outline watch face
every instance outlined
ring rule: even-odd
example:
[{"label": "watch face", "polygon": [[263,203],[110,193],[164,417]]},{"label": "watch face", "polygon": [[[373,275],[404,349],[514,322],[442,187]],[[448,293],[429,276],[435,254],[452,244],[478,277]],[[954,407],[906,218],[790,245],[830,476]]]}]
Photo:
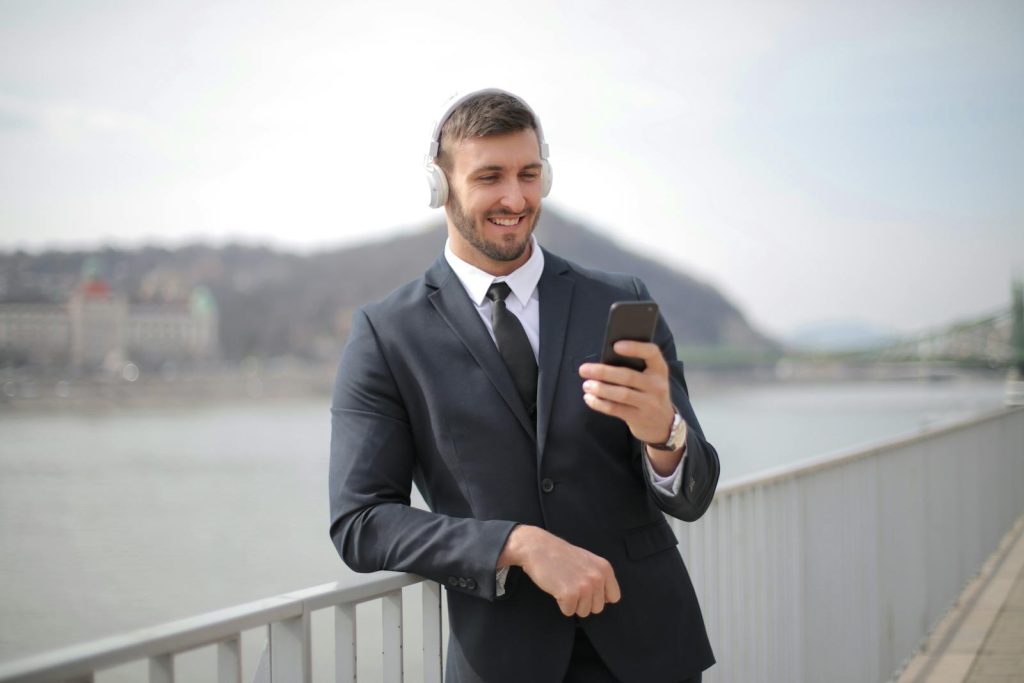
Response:
[{"label": "watch face", "polygon": [[678,412],[676,412],[669,440],[669,444],[675,451],[683,445],[686,432],[685,422],[682,419]]}]

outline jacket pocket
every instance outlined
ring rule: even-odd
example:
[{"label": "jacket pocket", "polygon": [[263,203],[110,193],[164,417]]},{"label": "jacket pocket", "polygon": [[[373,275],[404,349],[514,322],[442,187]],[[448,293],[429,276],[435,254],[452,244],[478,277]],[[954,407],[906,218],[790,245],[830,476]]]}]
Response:
[{"label": "jacket pocket", "polygon": [[627,555],[632,559],[637,560],[678,545],[678,540],[666,520],[662,518],[652,523],[627,531],[624,539]]}]

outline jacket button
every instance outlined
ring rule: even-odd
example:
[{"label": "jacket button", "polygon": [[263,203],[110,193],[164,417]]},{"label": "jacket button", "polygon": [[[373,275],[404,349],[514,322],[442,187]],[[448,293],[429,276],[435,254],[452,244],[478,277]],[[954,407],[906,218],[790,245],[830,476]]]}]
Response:
[{"label": "jacket button", "polygon": [[459,577],[461,578],[458,579],[458,584],[460,588],[466,588],[468,587],[467,580],[464,578]]},{"label": "jacket button", "polygon": [[549,478],[544,478],[541,483],[541,490],[545,493],[550,493],[554,490],[555,486],[554,482]]},{"label": "jacket button", "polygon": [[458,580],[457,578],[453,576],[449,576],[448,579],[448,584],[452,586],[457,586],[458,584]]},{"label": "jacket button", "polygon": [[474,579],[468,577],[467,581],[467,585],[466,587],[471,590],[476,590],[474,589],[478,586]]}]

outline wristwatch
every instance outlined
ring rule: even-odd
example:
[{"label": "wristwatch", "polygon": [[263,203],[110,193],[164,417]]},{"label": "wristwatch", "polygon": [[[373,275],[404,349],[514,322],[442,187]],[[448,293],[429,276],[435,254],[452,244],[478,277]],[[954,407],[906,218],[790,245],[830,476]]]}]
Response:
[{"label": "wristwatch", "polygon": [[656,450],[669,451],[675,451],[681,448],[685,443],[687,432],[687,425],[679,413],[678,409],[674,409],[674,413],[669,435],[667,441],[659,444],[647,443],[645,442],[648,447]]}]

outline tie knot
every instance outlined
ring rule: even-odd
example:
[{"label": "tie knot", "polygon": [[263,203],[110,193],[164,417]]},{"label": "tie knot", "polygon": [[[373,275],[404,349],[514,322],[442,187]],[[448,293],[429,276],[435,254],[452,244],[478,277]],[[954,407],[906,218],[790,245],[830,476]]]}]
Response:
[{"label": "tie knot", "polygon": [[493,302],[504,302],[505,300],[512,291],[506,282],[494,282],[489,288],[486,296]]}]

